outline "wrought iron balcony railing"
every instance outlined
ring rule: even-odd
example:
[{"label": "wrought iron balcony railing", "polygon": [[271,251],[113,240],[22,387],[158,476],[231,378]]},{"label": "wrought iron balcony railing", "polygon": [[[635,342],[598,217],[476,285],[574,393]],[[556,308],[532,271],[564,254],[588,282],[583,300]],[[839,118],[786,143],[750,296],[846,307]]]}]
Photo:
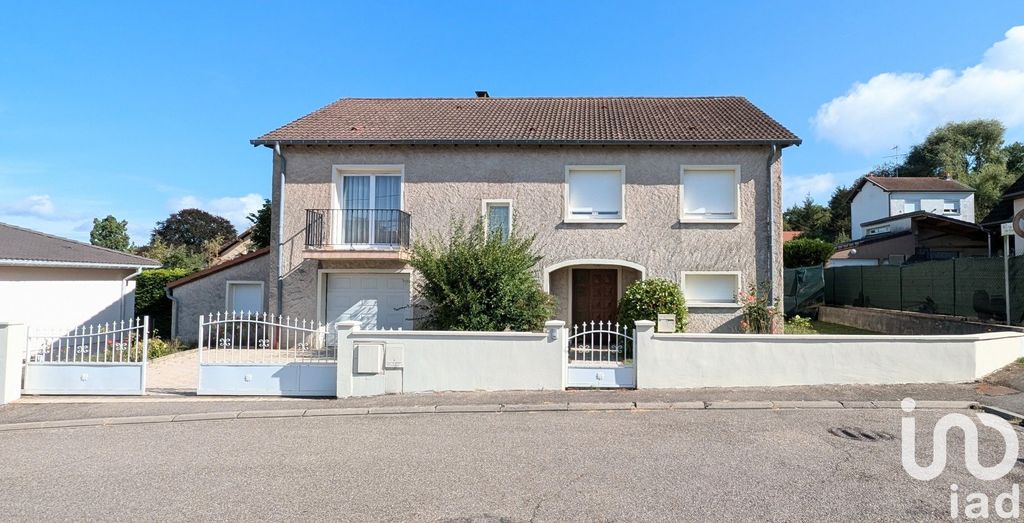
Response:
[{"label": "wrought iron balcony railing", "polygon": [[360,249],[389,248],[394,249],[407,248],[410,244],[410,214],[397,209],[306,209],[305,247],[316,249]]}]

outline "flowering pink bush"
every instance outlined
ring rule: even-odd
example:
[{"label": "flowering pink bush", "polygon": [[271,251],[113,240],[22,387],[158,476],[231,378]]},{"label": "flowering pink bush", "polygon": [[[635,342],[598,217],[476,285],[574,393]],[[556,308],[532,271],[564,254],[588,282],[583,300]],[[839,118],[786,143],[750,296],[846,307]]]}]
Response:
[{"label": "flowering pink bush", "polygon": [[763,334],[772,334],[778,331],[779,320],[781,316],[778,301],[772,302],[769,297],[769,283],[759,286],[752,284],[747,292],[740,292],[738,298],[742,308],[743,318],[740,323],[741,330],[746,333]]}]

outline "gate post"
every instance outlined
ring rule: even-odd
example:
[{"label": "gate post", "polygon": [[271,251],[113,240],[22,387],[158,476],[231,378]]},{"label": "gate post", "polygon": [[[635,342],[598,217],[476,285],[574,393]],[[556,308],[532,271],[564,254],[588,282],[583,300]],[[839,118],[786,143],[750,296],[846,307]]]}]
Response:
[{"label": "gate post", "polygon": [[360,321],[342,321],[335,324],[336,334],[336,398],[343,398],[352,396],[353,384],[354,343],[350,338],[350,333],[360,330]]},{"label": "gate post", "polygon": [[634,341],[635,346],[634,353],[634,361],[636,376],[636,389],[640,389],[643,382],[643,370],[650,370],[645,368],[644,360],[653,344],[653,336],[655,329],[655,322],[648,320],[638,320],[635,322]]},{"label": "gate post", "polygon": [[19,399],[21,395],[22,363],[23,359],[26,355],[28,332],[25,324],[9,324],[0,323],[0,406]]},{"label": "gate post", "polygon": [[565,390],[567,386],[568,360],[568,335],[565,326],[565,321],[559,320],[551,320],[544,323],[547,334],[547,340],[549,344],[553,345],[555,349],[560,351],[560,360],[561,390]]}]

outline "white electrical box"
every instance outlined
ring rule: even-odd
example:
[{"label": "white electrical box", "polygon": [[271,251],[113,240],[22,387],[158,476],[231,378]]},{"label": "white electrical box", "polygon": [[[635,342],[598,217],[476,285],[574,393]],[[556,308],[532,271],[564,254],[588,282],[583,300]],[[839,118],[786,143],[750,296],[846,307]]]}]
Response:
[{"label": "white electrical box", "polygon": [[674,314],[658,314],[657,319],[657,332],[662,333],[674,333],[676,330],[676,318]]},{"label": "white electrical box", "polygon": [[363,374],[378,374],[382,371],[381,366],[383,356],[384,348],[382,344],[358,344],[355,346],[356,358],[356,373]]},{"label": "white electrical box", "polygon": [[404,345],[387,344],[385,348],[385,368],[404,368]]}]

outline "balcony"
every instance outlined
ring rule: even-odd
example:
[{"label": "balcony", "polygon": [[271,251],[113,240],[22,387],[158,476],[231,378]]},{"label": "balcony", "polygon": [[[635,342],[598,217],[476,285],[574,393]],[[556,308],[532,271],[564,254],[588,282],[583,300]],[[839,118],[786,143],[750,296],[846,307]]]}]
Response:
[{"label": "balcony", "polygon": [[307,258],[322,259],[369,259],[376,260],[387,259],[404,260],[408,259],[408,249],[410,245],[410,214],[397,209],[306,209],[305,254]]}]

